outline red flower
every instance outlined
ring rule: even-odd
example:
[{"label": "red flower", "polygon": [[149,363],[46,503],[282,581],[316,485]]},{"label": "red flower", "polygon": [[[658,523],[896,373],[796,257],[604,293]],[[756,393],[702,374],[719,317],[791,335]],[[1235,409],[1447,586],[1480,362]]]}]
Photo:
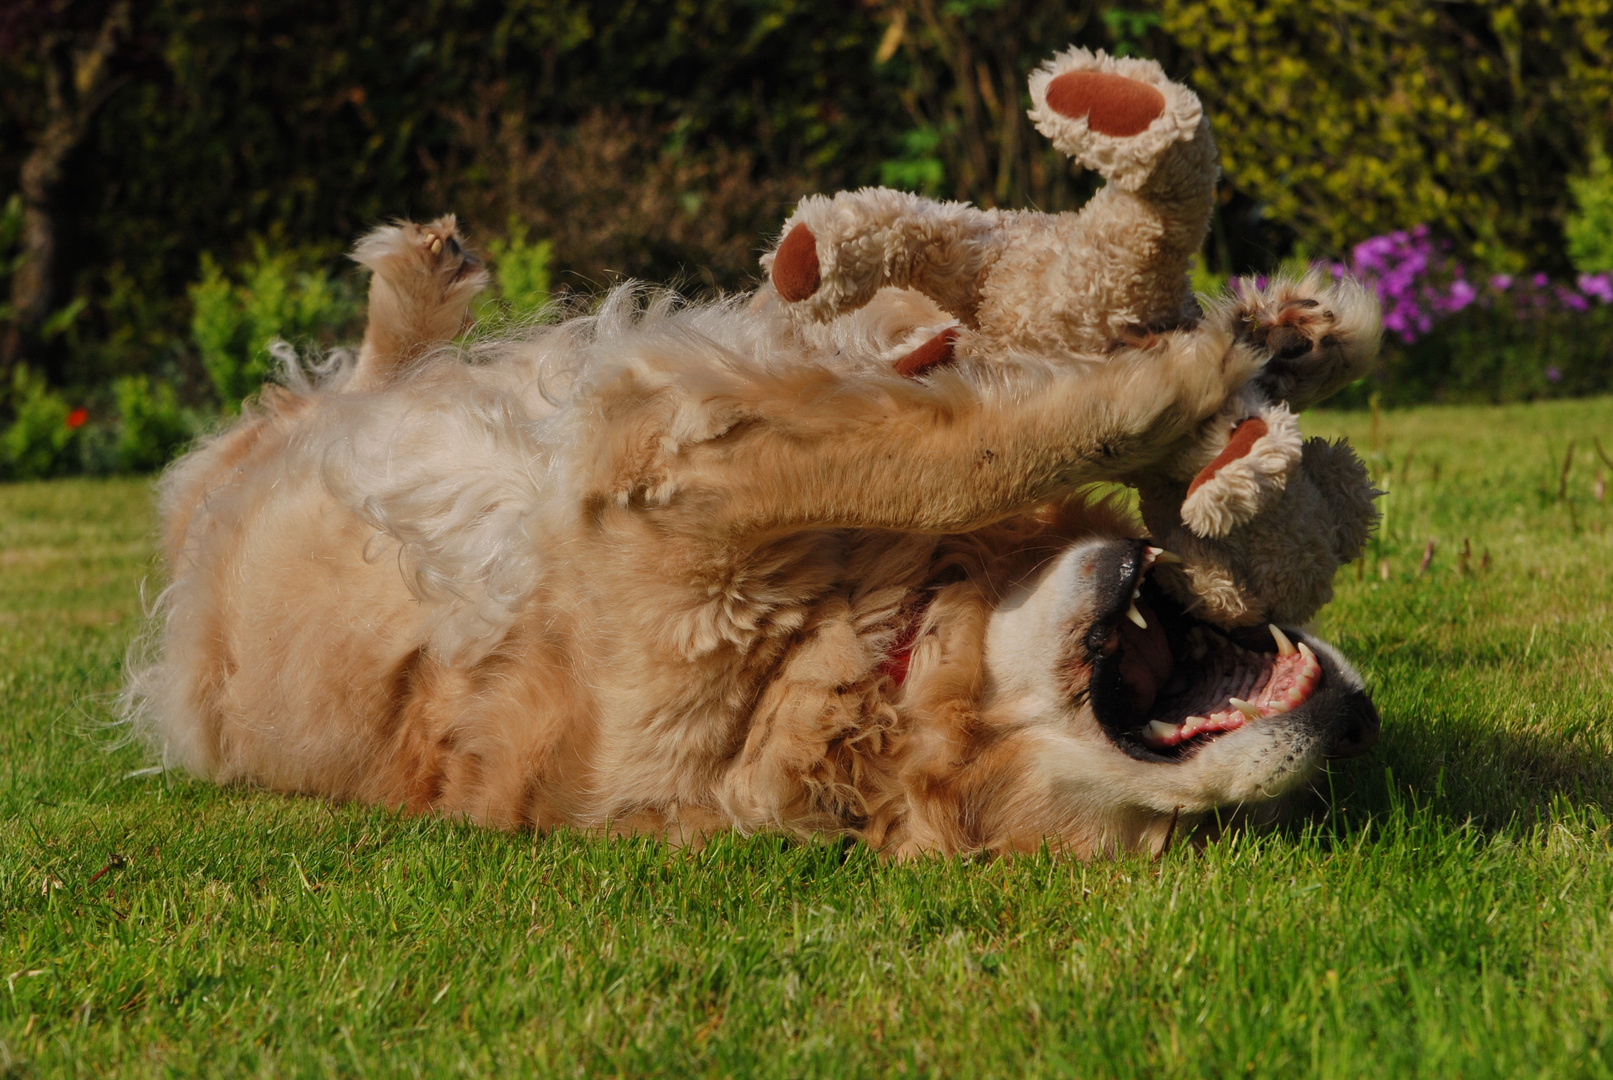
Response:
[{"label": "red flower", "polygon": [[75,429],[85,424],[88,418],[87,409],[80,407],[72,410],[66,417],[66,426],[70,429]]}]

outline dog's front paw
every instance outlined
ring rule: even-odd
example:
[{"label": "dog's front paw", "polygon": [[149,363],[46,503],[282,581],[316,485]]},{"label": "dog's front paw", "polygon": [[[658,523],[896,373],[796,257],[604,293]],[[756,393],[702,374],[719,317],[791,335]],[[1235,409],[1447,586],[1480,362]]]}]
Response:
[{"label": "dog's front paw", "polygon": [[1350,280],[1333,283],[1314,271],[1299,280],[1280,280],[1264,289],[1255,289],[1250,281],[1242,282],[1232,313],[1234,334],[1266,358],[1254,384],[1268,399],[1286,402],[1298,411],[1321,400],[1366,374],[1376,359],[1381,332],[1381,312],[1376,297],[1364,287]]}]

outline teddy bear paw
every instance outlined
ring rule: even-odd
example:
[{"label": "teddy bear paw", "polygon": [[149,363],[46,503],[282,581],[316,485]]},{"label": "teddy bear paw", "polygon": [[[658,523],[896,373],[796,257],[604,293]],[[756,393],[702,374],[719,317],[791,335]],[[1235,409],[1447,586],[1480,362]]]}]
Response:
[{"label": "teddy bear paw", "polygon": [[1031,76],[1029,85],[1033,106],[1029,114],[1038,131],[1051,140],[1057,149],[1123,187],[1131,190],[1141,186],[1170,147],[1195,140],[1203,118],[1202,105],[1191,91],[1167,78],[1158,63],[1142,59],[1112,57],[1077,47],[1058,55]]},{"label": "teddy bear paw", "polygon": [[1333,283],[1316,271],[1296,280],[1280,280],[1263,290],[1243,281],[1231,315],[1235,336],[1266,357],[1253,384],[1270,400],[1287,401],[1293,409],[1302,409],[1326,397],[1366,374],[1377,354],[1381,331],[1381,313],[1375,295],[1351,279]]},{"label": "teddy bear paw", "polygon": [[830,198],[812,195],[803,200],[787,224],[779,245],[761,260],[776,291],[795,313],[823,323],[866,304],[888,282],[890,265],[900,260],[897,239],[900,223],[913,212],[916,197],[880,188],[840,194]]},{"label": "teddy bear paw", "polygon": [[1227,442],[1213,460],[1198,472],[1191,482],[1181,508],[1181,520],[1196,536],[1219,539],[1253,518],[1282,494],[1290,476],[1300,464],[1304,445],[1295,416],[1280,403],[1251,410],[1252,415],[1236,415],[1224,421],[1228,426]]}]

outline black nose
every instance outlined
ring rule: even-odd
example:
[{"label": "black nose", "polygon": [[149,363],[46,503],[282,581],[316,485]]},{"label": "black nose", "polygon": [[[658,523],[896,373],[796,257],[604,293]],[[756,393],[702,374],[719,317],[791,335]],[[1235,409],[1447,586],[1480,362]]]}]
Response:
[{"label": "black nose", "polygon": [[1344,703],[1344,717],[1336,729],[1335,738],[1327,753],[1328,758],[1342,759],[1360,756],[1370,750],[1376,742],[1381,724],[1380,715],[1365,691],[1354,691],[1348,695]]}]

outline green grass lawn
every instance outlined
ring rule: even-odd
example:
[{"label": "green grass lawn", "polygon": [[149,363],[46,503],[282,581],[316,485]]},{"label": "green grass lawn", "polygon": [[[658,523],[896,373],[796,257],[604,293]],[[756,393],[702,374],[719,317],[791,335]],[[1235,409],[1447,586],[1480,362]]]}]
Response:
[{"label": "green grass lawn", "polygon": [[764,838],[723,839],[692,855],[647,842],[522,835],[133,773],[150,762],[101,726],[140,612],[139,583],[153,572],[149,486],[140,480],[0,486],[0,1077],[115,1074],[920,1076],[1603,1076],[1613,1072],[1613,874],[1607,813],[1613,810],[1613,502],[1596,499],[1597,436],[1613,454],[1613,399],[1531,406],[1309,416],[1311,433],[1351,435],[1388,488],[1386,525],[1361,566],[1347,568],[1320,628],[1361,664],[1385,717],[1378,749],[1336,769],[1287,827],[1146,859],[1080,865],[1045,857],[885,866],[865,850]]}]

